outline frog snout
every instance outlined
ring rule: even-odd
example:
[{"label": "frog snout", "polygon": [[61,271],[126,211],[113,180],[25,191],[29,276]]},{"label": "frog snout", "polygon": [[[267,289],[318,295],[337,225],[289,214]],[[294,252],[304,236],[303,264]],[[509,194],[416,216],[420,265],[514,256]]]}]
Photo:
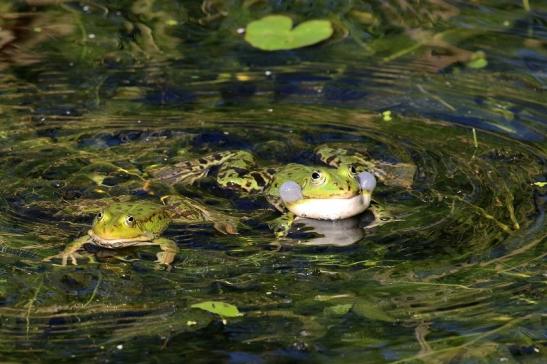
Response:
[{"label": "frog snout", "polygon": [[376,179],[374,175],[368,172],[363,172],[359,173],[357,177],[358,177],[359,184],[362,190],[366,190],[370,192],[371,192],[375,189],[376,185]]}]

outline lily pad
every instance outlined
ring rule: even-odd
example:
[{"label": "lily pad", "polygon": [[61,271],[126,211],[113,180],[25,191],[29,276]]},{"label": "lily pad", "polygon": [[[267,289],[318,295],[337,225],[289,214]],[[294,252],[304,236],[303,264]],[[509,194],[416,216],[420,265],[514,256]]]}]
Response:
[{"label": "lily pad", "polygon": [[233,317],[244,316],[241,314],[236,306],[220,301],[206,301],[200,303],[194,304],[190,307],[196,308],[207,311],[212,313],[217,314],[223,317]]},{"label": "lily pad", "polygon": [[246,28],[245,40],[253,46],[260,49],[268,51],[295,49],[312,45],[327,39],[332,35],[333,31],[332,25],[329,20],[312,20],[304,22],[293,28],[293,23],[292,19],[286,16],[278,15],[271,15],[249,23]]}]

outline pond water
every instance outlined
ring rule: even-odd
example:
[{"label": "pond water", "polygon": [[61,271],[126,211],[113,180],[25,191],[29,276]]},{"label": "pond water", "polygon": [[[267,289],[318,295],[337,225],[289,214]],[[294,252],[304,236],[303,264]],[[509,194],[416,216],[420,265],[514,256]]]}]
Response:
[{"label": "pond water", "polygon": [[[479,2],[349,1],[95,1],[70,2],[26,0],[0,2],[0,192],[0,359],[11,362],[85,361],[266,363],[271,362],[512,362],[536,363],[545,362],[545,193],[547,50],[547,5],[532,1],[483,1]],[[299,221],[284,240],[275,238],[267,223],[279,215],[260,194],[244,194],[220,188],[211,176],[190,184],[176,184],[169,190],[239,219],[239,235],[222,235],[208,223],[172,223],[162,235],[175,241],[180,250],[170,270],[157,269],[155,246],[107,251],[86,245],[95,262],[79,259],[77,266],[42,261],[86,233],[101,205],[113,199],[160,201],[161,190],[146,190],[149,168],[167,166],[219,151],[244,150],[254,153],[262,166],[280,166],[291,162],[318,165],[314,149],[325,144],[363,150],[396,171],[400,163],[416,167],[408,184],[380,181],[373,195],[375,212],[342,222]],[[330,39],[312,47],[272,52],[253,49],[240,34],[248,22],[269,14],[288,14],[297,22],[318,18],[331,20],[335,31]],[[203,301],[219,301],[237,306],[242,316],[227,317],[190,307]]]}]

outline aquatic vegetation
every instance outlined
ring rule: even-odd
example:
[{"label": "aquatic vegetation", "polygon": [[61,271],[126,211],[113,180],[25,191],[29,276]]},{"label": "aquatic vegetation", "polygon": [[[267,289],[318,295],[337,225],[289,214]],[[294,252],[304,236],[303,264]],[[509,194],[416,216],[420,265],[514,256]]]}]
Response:
[{"label": "aquatic vegetation", "polygon": [[299,24],[293,28],[293,23],[291,18],[283,15],[272,15],[253,21],[247,25],[245,33],[245,40],[255,47],[263,50],[270,51],[294,49],[309,46],[320,42],[327,39],[332,35],[333,31],[330,21],[326,20],[309,20]]},{"label": "aquatic vegetation", "polygon": [[[186,361],[223,362],[388,362],[543,362],[544,353],[545,241],[545,68],[545,6],[542,2],[354,1],[128,1],[71,2],[27,0],[0,3],[0,218],[0,362],[40,362],[76,360],[85,362]],[[219,187],[214,166],[192,184],[154,181],[149,172],[220,152],[239,150],[253,155],[260,167],[328,164],[333,153],[316,153],[327,145],[337,158],[358,155],[368,168],[380,173],[371,204],[380,219],[368,212],[346,221],[295,220],[286,238],[276,240],[266,223],[279,215],[262,195],[241,193]],[[157,247],[106,249],[87,244],[82,250],[96,262],[58,267],[41,259],[58,253],[73,239],[85,235],[98,211],[113,204],[147,200],[159,205],[164,197],[214,209],[221,225],[232,215],[239,220],[238,235],[220,234],[205,218],[172,222],[161,234],[180,248],[169,272],[156,270]],[[329,20],[333,34],[321,45],[264,52],[247,44],[242,31],[251,22],[274,14],[288,15],[297,26],[311,19]]]},{"label": "aquatic vegetation", "polygon": [[213,313],[225,318],[244,316],[239,311],[237,307],[231,304],[223,302],[215,301],[206,301],[191,305],[192,308],[196,308]]},{"label": "aquatic vegetation", "polygon": [[488,61],[486,59],[484,52],[479,51],[474,54],[471,58],[471,60],[466,63],[466,66],[471,68],[478,69],[486,67],[488,65]]}]

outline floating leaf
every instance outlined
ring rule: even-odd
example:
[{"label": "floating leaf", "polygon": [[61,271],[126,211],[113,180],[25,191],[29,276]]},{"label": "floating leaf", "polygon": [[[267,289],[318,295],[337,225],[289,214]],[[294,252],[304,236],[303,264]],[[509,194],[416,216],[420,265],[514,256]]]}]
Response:
[{"label": "floating leaf", "polygon": [[487,60],[483,58],[478,58],[480,59],[473,60],[467,63],[467,67],[477,69],[483,68],[487,66],[488,64]]},{"label": "floating leaf", "polygon": [[245,40],[255,47],[260,49],[269,51],[294,49],[312,45],[327,39],[332,35],[333,29],[330,21],[326,20],[312,20],[304,22],[292,29],[293,23],[292,19],[286,16],[278,15],[271,15],[249,23],[246,28]]},{"label": "floating leaf", "polygon": [[327,314],[332,315],[336,315],[338,316],[346,314],[351,309],[353,305],[351,304],[339,304],[337,305],[330,306],[326,308],[325,308],[324,312]]},{"label": "floating leaf", "polygon": [[470,68],[476,69],[480,69],[486,67],[488,64],[485,53],[481,51],[476,51],[472,56],[470,61],[466,63],[466,66]]},{"label": "floating leaf", "polygon": [[382,113],[382,117],[384,121],[391,121],[392,119],[392,115],[391,111],[387,110]]},{"label": "floating leaf", "polygon": [[219,301],[206,301],[200,303],[194,304],[190,307],[201,309],[212,313],[217,314],[223,317],[233,317],[244,316],[239,311],[237,307],[231,304]]},{"label": "floating leaf", "polygon": [[368,301],[360,300],[359,302],[354,304],[352,310],[356,314],[367,318],[373,320],[377,320],[381,321],[392,322],[396,320],[387,314],[376,305]]}]

